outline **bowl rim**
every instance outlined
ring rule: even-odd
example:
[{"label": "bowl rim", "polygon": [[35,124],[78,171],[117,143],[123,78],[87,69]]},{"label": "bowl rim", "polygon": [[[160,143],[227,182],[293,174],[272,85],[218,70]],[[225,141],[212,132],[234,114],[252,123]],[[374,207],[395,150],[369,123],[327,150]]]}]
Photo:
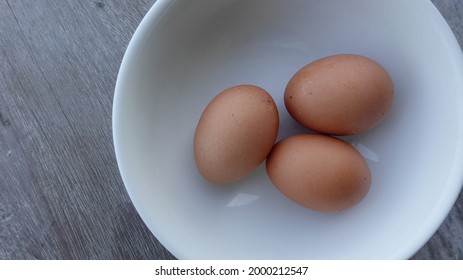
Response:
[{"label": "bowl rim", "polygon": [[[163,16],[178,0],[157,0],[143,18],[133,34],[122,59],[116,81],[113,100],[112,119],[113,144],[119,172],[126,190],[137,212],[150,231],[177,259],[188,259],[192,257],[180,248],[159,230],[158,226],[150,222],[148,218],[148,213],[142,211],[142,203],[135,198],[136,187],[130,186],[127,182],[127,166],[121,161],[121,152],[123,148],[120,143],[118,137],[122,132],[119,124],[121,116],[120,112],[123,105],[121,99],[123,94],[122,90],[130,73],[130,68],[136,61],[139,53],[146,41],[149,34],[156,26]],[[436,232],[449,214],[458,198],[463,186],[463,165],[463,112],[460,111],[458,117],[459,130],[458,135],[461,144],[457,146],[449,178],[445,184],[447,192],[436,204],[432,213],[422,224],[421,229],[412,236],[410,241],[389,257],[393,259],[409,259],[421,249],[431,238]],[[422,5],[433,17],[434,23],[441,32],[450,51],[449,56],[453,57],[453,68],[462,78],[458,80],[458,91],[462,93],[458,98],[459,107],[463,109],[463,51],[454,33],[441,13],[431,1],[411,0]]]}]

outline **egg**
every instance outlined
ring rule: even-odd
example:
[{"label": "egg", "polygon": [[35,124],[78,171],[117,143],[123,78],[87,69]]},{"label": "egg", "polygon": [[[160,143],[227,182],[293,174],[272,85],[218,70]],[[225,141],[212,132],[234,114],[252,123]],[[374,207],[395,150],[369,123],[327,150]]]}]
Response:
[{"label": "egg", "polygon": [[304,126],[318,132],[335,135],[350,135],[360,133],[372,128],[385,118],[392,105],[394,92],[392,79],[387,72],[381,65],[369,58],[363,56],[351,54],[341,54],[327,57],[317,60],[303,67],[291,78],[285,90],[284,97],[285,105],[290,115],[297,121]]},{"label": "egg", "polygon": [[285,139],[277,143],[268,157],[266,163],[266,170],[271,181],[286,197],[303,207],[322,212],[332,212],[344,210],[352,207],[361,201],[368,193],[371,183],[371,174],[367,163],[354,147],[340,139],[330,136],[319,134],[299,134]]},{"label": "egg", "polygon": [[198,172],[207,180],[216,184],[227,184],[238,180],[248,175],[263,162],[271,150],[277,136],[279,125],[279,117],[277,107],[270,94],[260,87],[252,85],[240,85],[225,90],[219,94],[208,104],[200,118],[194,134],[194,156]]}]

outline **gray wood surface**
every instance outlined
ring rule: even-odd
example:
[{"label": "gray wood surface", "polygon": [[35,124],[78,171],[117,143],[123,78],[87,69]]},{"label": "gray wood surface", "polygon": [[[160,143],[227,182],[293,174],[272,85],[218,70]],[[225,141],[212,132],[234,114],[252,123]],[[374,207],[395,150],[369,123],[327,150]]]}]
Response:
[{"label": "gray wood surface", "polygon": [[[119,66],[127,45],[136,27],[155,0],[99,0],[0,0],[0,259],[170,259],[174,258],[147,229],[132,206],[119,175],[112,144],[111,115],[114,86]],[[460,196],[450,214],[438,231],[426,245],[415,255],[414,259],[463,259],[463,195]],[[433,0],[435,4],[447,20],[462,46],[463,40],[463,0]]]}]

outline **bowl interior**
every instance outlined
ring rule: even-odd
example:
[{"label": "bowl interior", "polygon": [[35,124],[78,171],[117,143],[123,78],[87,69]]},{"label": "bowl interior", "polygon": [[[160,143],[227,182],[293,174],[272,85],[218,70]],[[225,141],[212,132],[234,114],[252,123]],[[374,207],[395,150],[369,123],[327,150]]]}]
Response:
[{"label": "bowl interior", "polygon": [[[142,218],[159,240],[178,258],[211,259],[329,259],[408,258],[426,242],[448,213],[460,190],[462,163],[462,82],[463,76],[461,51],[452,33],[439,13],[429,1],[413,0],[374,1],[366,0],[337,1],[227,0],[168,1],[158,0],[139,27],[126,53],[117,82],[114,109],[114,138],[117,158],[124,182],[133,201]],[[290,118],[283,104],[284,89],[291,76],[302,66],[321,57],[339,53],[355,53],[373,58],[386,68],[395,83],[395,100],[389,116],[377,127],[360,135],[343,138],[355,146],[367,160],[371,169],[373,181],[371,191],[362,203],[350,210],[334,214],[323,214],[301,208],[281,195],[268,179],[263,165],[250,176],[236,183],[225,186],[211,185],[201,178],[194,164],[192,144],[195,127],[204,108],[215,95],[224,89],[239,84],[253,84],[264,87],[273,97],[280,111],[280,131],[278,139],[307,131]]]}]

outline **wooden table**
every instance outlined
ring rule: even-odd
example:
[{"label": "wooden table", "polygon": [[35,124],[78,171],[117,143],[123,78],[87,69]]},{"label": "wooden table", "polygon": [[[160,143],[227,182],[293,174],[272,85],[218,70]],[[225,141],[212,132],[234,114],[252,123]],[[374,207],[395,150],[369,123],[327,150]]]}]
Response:
[{"label": "wooden table", "polygon": [[[0,259],[170,259],[174,258],[156,239],[142,222],[128,197],[119,174],[112,144],[111,113],[115,81],[123,54],[136,27],[155,0],[87,0],[83,1],[59,0],[0,0],[0,234]],[[461,194],[451,213],[434,236],[413,258],[419,259],[463,259],[463,194]],[[432,0],[448,21],[462,46],[463,42],[463,0]]]}]

